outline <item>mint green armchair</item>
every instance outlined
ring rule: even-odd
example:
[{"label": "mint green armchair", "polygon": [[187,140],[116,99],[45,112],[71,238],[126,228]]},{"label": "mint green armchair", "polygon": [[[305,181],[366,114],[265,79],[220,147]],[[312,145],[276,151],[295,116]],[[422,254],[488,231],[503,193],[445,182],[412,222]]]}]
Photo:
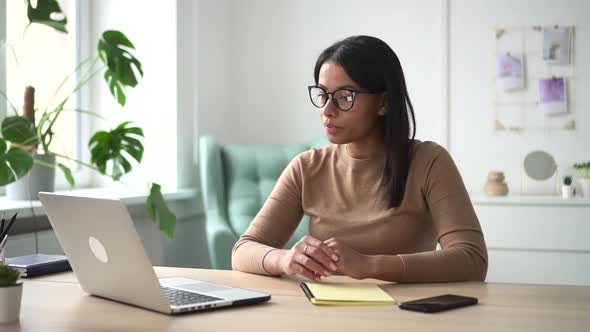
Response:
[{"label": "mint green armchair", "polygon": [[[291,145],[252,145],[236,144],[220,145],[210,136],[202,136],[200,140],[199,151],[202,194],[206,217],[206,229],[210,259],[214,269],[231,269],[231,251],[239,236],[243,234],[271,192],[276,182],[284,169],[293,158],[300,153],[312,147],[321,147],[326,145],[330,142],[324,137],[309,144]],[[289,248],[298,240],[308,232],[309,217],[304,216],[301,223],[288,243]]]}]

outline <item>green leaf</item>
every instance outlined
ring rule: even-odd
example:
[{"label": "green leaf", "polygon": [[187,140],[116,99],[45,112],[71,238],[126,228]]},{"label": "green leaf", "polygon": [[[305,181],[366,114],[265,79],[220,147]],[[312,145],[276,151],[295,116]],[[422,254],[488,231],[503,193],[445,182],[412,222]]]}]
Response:
[{"label": "green leaf", "polygon": [[6,159],[5,159],[12,168],[16,175],[17,179],[24,176],[32,169],[33,165],[33,157],[27,152],[21,149],[17,148],[11,148],[6,154]]},{"label": "green leaf", "polygon": [[37,145],[39,141],[36,130],[34,124],[27,119],[23,117],[19,116],[11,116],[6,118],[2,121],[1,128],[2,135],[6,140],[22,145]]},{"label": "green leaf", "polygon": [[146,201],[146,211],[150,218],[156,223],[159,221],[159,229],[166,234],[169,239],[173,239],[176,226],[176,217],[169,209],[165,201],[161,192],[161,186],[156,183],[152,183],[150,190],[150,193]]},{"label": "green leaf", "polygon": [[138,162],[141,162],[143,154],[143,146],[135,147],[137,146],[130,145],[126,145],[126,152]]},{"label": "green leaf", "polygon": [[142,143],[138,138],[144,136],[142,130],[137,127],[126,127],[132,123],[128,121],[122,123],[113,130],[109,131],[99,131],[91,137],[89,144],[91,155],[91,163],[97,166],[97,167],[102,174],[107,174],[107,169],[110,168],[113,179],[118,180],[124,175],[128,173],[133,169],[129,159],[131,158],[141,163],[144,150]]},{"label": "green leaf", "polygon": [[66,26],[67,22],[67,18],[61,9],[57,0],[37,0],[36,8],[32,6],[31,0],[27,0],[28,5],[27,14],[30,24],[36,23],[45,25],[61,32],[67,33]]},{"label": "green leaf", "polygon": [[59,168],[61,169],[64,174],[65,178],[72,188],[75,187],[75,180],[70,169],[68,167],[61,163],[58,163]]},{"label": "green leaf", "polygon": [[124,170],[124,173],[129,173],[132,169],[132,167],[130,163],[124,158],[119,158],[119,161]]},{"label": "green leaf", "polygon": [[140,136],[144,136],[142,129],[138,127],[132,127],[127,129],[129,133],[132,133]]},{"label": "green leaf", "polygon": [[135,87],[138,82],[134,68],[143,78],[143,71],[140,61],[129,52],[129,48],[135,50],[134,46],[122,32],[114,30],[109,30],[104,32],[102,37],[98,43],[98,51],[100,58],[107,67],[104,76],[104,78],[108,85],[111,93],[117,100],[120,105],[124,106],[126,102],[125,87]]},{"label": "green leaf", "polygon": [[0,138],[0,187],[13,182],[27,174],[33,166],[33,159],[30,154],[18,148],[12,148],[7,151],[7,142],[2,138]]}]

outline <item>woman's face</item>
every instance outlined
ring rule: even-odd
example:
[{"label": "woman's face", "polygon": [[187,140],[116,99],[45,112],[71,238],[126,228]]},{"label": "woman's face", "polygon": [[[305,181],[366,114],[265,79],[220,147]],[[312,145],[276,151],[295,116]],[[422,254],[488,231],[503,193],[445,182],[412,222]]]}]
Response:
[{"label": "woman's face", "polygon": [[[351,109],[345,112],[338,109],[334,103],[332,94],[326,103],[320,110],[320,117],[325,129],[326,135],[331,142],[336,144],[359,143],[365,141],[369,141],[373,138],[381,135],[381,129],[382,117],[379,111],[383,112],[384,101],[383,94],[377,94],[357,93],[354,99],[354,103]],[[325,62],[320,69],[318,85],[323,88],[329,93],[339,89],[346,88],[353,90],[364,90],[349,77],[345,71],[340,65],[330,62]]]}]

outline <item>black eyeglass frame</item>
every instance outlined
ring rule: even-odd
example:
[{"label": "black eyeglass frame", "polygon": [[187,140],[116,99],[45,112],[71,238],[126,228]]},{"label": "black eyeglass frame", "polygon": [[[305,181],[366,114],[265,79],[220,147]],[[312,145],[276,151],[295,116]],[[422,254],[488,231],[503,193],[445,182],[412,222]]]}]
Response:
[{"label": "black eyeglass frame", "polygon": [[[353,107],[356,100],[356,94],[372,94],[376,92],[368,90],[357,90],[349,88],[343,88],[335,90],[331,92],[327,92],[325,88],[316,85],[312,85],[308,87],[308,92],[311,103],[317,108],[321,108],[325,106],[331,96],[333,102],[337,109],[344,112],[350,111]],[[349,91],[352,95],[352,100],[350,108],[345,109],[341,108],[338,102],[334,97],[335,92],[336,93],[340,91]],[[317,88],[322,90],[328,97],[323,105],[319,106],[314,103],[311,93],[312,88]]]}]

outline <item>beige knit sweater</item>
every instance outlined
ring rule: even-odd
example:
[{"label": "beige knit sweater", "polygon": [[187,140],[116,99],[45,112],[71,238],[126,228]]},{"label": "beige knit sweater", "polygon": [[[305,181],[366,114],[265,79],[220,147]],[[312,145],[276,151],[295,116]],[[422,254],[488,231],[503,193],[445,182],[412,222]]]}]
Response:
[{"label": "beige knit sweater", "polygon": [[[383,169],[383,156],[367,160],[355,159],[349,156],[344,145],[332,145],[319,149],[312,149],[302,153],[292,160],[283,172],[271,194],[247,230],[235,244],[232,255],[233,269],[260,274],[268,274],[262,265],[265,255],[274,248],[283,248],[305,214],[311,216],[309,234],[321,240],[335,237],[364,255],[399,255],[403,263],[403,272],[398,282],[444,282],[474,280],[484,281],[487,270],[487,250],[481,228],[460,175],[449,153],[436,143],[416,141],[403,201],[398,208],[387,208],[385,190],[380,185]],[[442,250],[436,250],[437,241],[441,246]]]}]

